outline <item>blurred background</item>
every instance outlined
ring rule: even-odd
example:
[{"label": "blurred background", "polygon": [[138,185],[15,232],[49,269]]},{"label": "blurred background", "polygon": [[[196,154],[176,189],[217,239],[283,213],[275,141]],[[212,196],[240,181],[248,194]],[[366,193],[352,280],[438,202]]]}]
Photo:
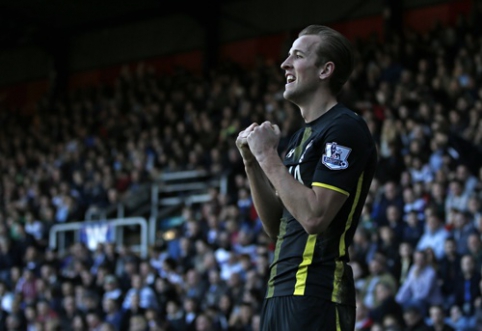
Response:
[{"label": "blurred background", "polygon": [[303,124],[297,108],[282,99],[285,80],[280,66],[299,31],[309,24],[326,24],[347,36],[354,44],[356,61],[354,72],[338,99],[365,118],[379,149],[380,161],[350,252],[358,294],[357,330],[410,330],[448,325],[456,330],[482,330],[482,87],[482,4],[477,0],[332,1],[216,0],[203,2],[186,0],[65,1],[1,0],[0,11],[0,330],[81,330],[258,331],[259,314],[275,244],[264,233],[252,202],[244,168],[234,142],[238,132],[254,121],[270,120],[280,125],[282,132],[279,151],[283,156],[289,137]]}]

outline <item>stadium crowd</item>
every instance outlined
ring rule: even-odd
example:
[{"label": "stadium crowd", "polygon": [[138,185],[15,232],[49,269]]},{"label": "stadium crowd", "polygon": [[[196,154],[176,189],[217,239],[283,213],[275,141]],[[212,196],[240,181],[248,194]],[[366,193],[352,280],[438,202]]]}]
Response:
[{"label": "stadium crowd", "polygon": [[[277,62],[260,59],[254,69],[247,70],[227,61],[207,77],[199,77],[179,68],[175,74],[157,75],[153,69],[140,64],[135,71],[125,67],[114,86],[99,86],[71,92],[65,99],[41,101],[34,116],[24,116],[9,111],[0,111],[0,307],[0,330],[81,330],[256,331],[274,245],[263,232],[252,204],[242,162],[234,143],[238,132],[254,121],[272,120],[282,128],[281,154],[289,138],[302,119],[294,106],[281,98],[285,81]],[[461,16],[455,26],[437,26],[424,35],[408,30],[381,43],[377,37],[356,41],[356,68],[339,99],[366,119],[379,148],[379,165],[350,252],[358,296],[356,330],[478,330],[482,330],[482,61],[482,21],[478,15],[473,19]],[[93,206],[104,208],[135,195],[141,185],[156,179],[160,173],[205,168],[214,175],[228,174],[230,187],[226,195],[213,188],[210,202],[183,206],[183,223],[174,240],[160,241],[149,248],[149,257],[141,258],[128,247],[106,242],[90,252],[83,243],[72,243],[65,256],[48,247],[48,231],[53,224],[83,220],[86,210]]]}]

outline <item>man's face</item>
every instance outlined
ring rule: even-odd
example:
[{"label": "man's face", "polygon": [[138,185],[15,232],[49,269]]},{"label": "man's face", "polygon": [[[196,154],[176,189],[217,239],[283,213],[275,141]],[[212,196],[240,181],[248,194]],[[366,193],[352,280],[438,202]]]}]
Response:
[{"label": "man's face", "polygon": [[286,99],[296,103],[300,98],[305,97],[308,93],[316,91],[317,88],[320,81],[319,76],[320,68],[316,66],[317,56],[316,51],[320,43],[322,42],[319,36],[313,35],[305,35],[296,39],[293,44],[288,56],[281,66],[281,68],[285,70],[286,82],[284,96]]}]

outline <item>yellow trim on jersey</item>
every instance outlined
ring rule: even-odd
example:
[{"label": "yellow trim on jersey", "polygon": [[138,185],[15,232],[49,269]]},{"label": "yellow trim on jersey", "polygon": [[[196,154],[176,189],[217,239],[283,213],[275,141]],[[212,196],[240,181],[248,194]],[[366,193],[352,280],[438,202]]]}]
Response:
[{"label": "yellow trim on jersey", "polygon": [[313,182],[312,185],[313,186],[321,187],[329,189],[343,194],[347,196],[351,195],[346,191],[337,187],[330,185],[322,183],[317,182]]},{"label": "yellow trim on jersey", "polygon": [[311,263],[313,259],[315,244],[317,239],[317,235],[308,235],[303,254],[303,259],[298,268],[296,275],[296,282],[294,291],[294,295],[304,295],[306,288],[306,283],[308,272],[308,267]]},{"label": "yellow trim on jersey", "polygon": [[336,331],[341,331],[340,318],[339,316],[338,307],[335,306],[336,316]]},{"label": "yellow trim on jersey", "polygon": [[[357,184],[356,193],[345,227],[345,229],[340,238],[339,247],[339,257],[346,255],[345,235],[349,228],[351,227],[355,211],[358,204],[362,189],[364,173],[363,171],[358,180]],[[340,295],[340,289],[339,285],[344,271],[344,266],[343,261],[337,260],[334,275],[333,286],[332,301],[336,302],[340,302],[340,298],[337,297]]]},{"label": "yellow trim on jersey", "polygon": [[281,251],[281,247],[284,241],[283,238],[286,232],[286,220],[282,218],[280,222],[279,229],[278,239],[276,243],[274,255],[272,265],[275,264],[274,267],[271,269],[270,278],[268,282],[268,287],[267,296],[268,298],[273,296],[274,294],[274,280],[273,280],[277,273],[277,264],[274,263],[276,263],[279,258],[279,255]]}]

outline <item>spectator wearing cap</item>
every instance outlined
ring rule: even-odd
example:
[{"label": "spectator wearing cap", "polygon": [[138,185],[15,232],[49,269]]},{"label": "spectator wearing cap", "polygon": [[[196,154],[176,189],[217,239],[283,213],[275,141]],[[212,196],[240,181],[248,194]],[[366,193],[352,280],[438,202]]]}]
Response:
[{"label": "spectator wearing cap", "polygon": [[398,291],[396,295],[396,301],[405,308],[412,306],[417,306],[424,316],[427,311],[429,305],[442,303],[442,298],[439,286],[437,282],[437,277],[435,269],[429,264],[425,251],[414,251],[414,263],[410,270],[407,278]]}]

